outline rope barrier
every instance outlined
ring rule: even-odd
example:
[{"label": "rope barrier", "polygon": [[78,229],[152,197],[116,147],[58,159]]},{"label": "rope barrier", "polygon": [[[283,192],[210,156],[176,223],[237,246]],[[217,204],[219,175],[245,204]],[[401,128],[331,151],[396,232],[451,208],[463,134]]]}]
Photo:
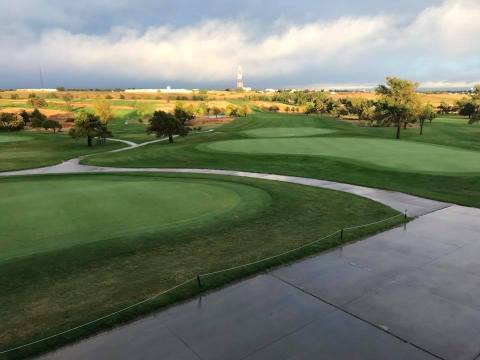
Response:
[{"label": "rope barrier", "polygon": [[393,219],[397,217],[404,216],[404,214],[398,214],[388,218],[378,221],[367,224],[354,226],[344,228],[344,230],[351,230],[366,227],[370,226]]},{"label": "rope barrier", "polygon": [[69,329],[32,342],[28,343],[15,347],[6,350],[0,351],[0,354],[5,354],[17,350],[51,339],[68,333],[79,329],[118,314],[137,306],[155,299],[156,298],[167,293],[176,289],[196,279],[192,278],[187,280],[182,283],[154,295],[136,303],[121,309],[98,318],[88,322]]},{"label": "rope barrier", "polygon": [[294,252],[303,248],[307,247],[325,239],[333,236],[340,232],[340,230],[337,231],[326,236],[322,238],[309,243],[305,244],[301,246],[273,256],[265,258],[245,264],[240,265],[233,267],[212,272],[198,275],[201,277],[204,277],[230,271],[241,268],[246,267],[262,262],[274,259],[285,255],[289,253]]},{"label": "rope barrier", "polygon": [[22,349],[35,344],[43,342],[48,340],[71,332],[108,318],[123,312],[147,302],[151,301],[160,296],[170,292],[188,283],[195,281],[197,282],[200,289],[202,288],[201,277],[205,277],[222,273],[246,267],[277,258],[302,249],[324,240],[338,234],[341,234],[343,240],[343,232],[347,230],[351,230],[374,225],[391,220],[402,215],[406,217],[406,213],[404,214],[400,214],[378,221],[367,224],[343,228],[321,238],[293,249],[265,258],[248,263],[208,273],[200,274],[168,289],[121,309],[98,318],[69,329],[28,343],[15,347],[6,350],[0,351],[0,355],[6,354],[10,352]]}]

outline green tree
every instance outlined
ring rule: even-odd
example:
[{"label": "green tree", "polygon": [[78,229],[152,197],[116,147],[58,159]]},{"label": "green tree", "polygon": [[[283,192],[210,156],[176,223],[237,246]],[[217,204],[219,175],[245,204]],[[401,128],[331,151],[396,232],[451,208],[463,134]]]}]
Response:
[{"label": "green tree", "polygon": [[110,101],[109,101],[105,99],[99,99],[95,102],[94,107],[95,113],[103,123],[107,124],[111,119],[113,117],[113,113],[110,105]]},{"label": "green tree", "polygon": [[30,115],[31,128],[38,128],[42,127],[42,123],[47,119],[46,115],[45,115],[38,110],[36,107]]},{"label": "green tree", "polygon": [[423,135],[423,128],[426,120],[427,120],[431,123],[432,120],[436,117],[436,113],[434,108],[431,104],[427,104],[422,108],[421,109],[418,115],[418,119],[420,126],[420,135]]},{"label": "green tree", "polygon": [[466,99],[462,99],[457,102],[457,103],[459,110],[459,115],[466,116],[468,116],[469,119],[474,115],[477,110],[477,104],[472,100]]},{"label": "green tree", "polygon": [[192,108],[186,108],[180,103],[175,106],[174,111],[174,117],[183,124],[184,124],[189,120],[191,120],[195,118],[194,112]]},{"label": "green tree", "polygon": [[186,136],[189,130],[180,119],[169,113],[160,110],[154,112],[152,117],[149,120],[149,125],[147,128],[147,133],[150,134],[155,133],[156,137],[162,137],[167,136],[169,140],[169,143],[173,143],[173,136],[175,135]]},{"label": "green tree", "polygon": [[56,120],[50,119],[46,119],[48,120],[43,121],[42,126],[44,129],[48,131],[49,129],[53,130],[54,133],[56,133],[56,131],[62,129],[62,127],[61,123]]},{"label": "green tree", "polygon": [[399,79],[394,77],[387,77],[386,81],[386,85],[379,85],[376,90],[376,94],[380,95],[380,99],[377,104],[377,120],[383,124],[386,125],[394,124],[397,128],[396,135],[396,139],[400,139],[401,127],[406,127],[407,123],[415,120],[418,113],[419,99],[416,91],[418,87],[418,83],[415,83],[408,80]]},{"label": "green tree", "polygon": [[154,106],[152,103],[144,101],[135,101],[133,106],[136,113],[138,117],[138,120],[141,124],[146,119],[150,117],[154,110]]},{"label": "green tree", "polygon": [[225,111],[225,116],[237,116],[238,110],[239,109],[235,106],[230,104],[226,106]]},{"label": "green tree", "polygon": [[69,135],[74,139],[85,137],[87,138],[87,144],[90,148],[92,146],[92,142],[95,137],[105,138],[112,135],[108,129],[106,123],[102,122],[99,117],[93,114],[81,111],[76,114],[74,122],[74,126],[69,130]]},{"label": "green tree", "polygon": [[440,105],[436,107],[439,114],[446,114],[450,113],[452,109],[450,105],[444,101],[441,101]]},{"label": "green tree", "polygon": [[250,107],[246,104],[244,104],[240,106],[237,111],[237,116],[241,117],[245,117],[251,112]]},{"label": "green tree", "polygon": [[63,94],[62,99],[64,100],[67,111],[71,111],[72,109],[72,102],[73,98],[72,94],[68,93],[64,93],[66,94]]},{"label": "green tree", "polygon": [[469,124],[473,124],[479,122],[480,122],[480,83],[479,85],[475,85],[474,90],[471,95],[471,100],[475,107],[475,110],[471,115],[469,119]]},{"label": "green tree", "polygon": [[195,114],[200,116],[204,116],[204,115],[208,114],[208,107],[206,103],[202,102],[201,103],[200,102],[195,110]]},{"label": "green tree", "polygon": [[306,105],[305,114],[307,115],[314,114],[318,112],[316,105],[314,102],[308,102]]},{"label": "green tree", "polygon": [[29,94],[29,97],[27,101],[27,104],[35,108],[39,108],[48,107],[48,105],[45,99],[43,98],[41,98],[32,93],[33,94]]},{"label": "green tree", "polygon": [[216,119],[218,116],[218,115],[222,114],[222,110],[219,107],[215,106],[211,109],[212,114],[215,115]]},{"label": "green tree", "polygon": [[30,115],[24,108],[19,114],[22,118],[26,126],[30,121]]}]

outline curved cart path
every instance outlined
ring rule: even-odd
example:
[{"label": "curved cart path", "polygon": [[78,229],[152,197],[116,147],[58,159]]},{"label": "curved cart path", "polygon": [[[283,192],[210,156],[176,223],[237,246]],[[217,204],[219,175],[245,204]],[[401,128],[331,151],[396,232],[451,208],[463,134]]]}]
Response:
[{"label": "curved cart path", "polygon": [[[131,323],[97,335],[43,356],[44,359],[273,359],[477,359],[480,351],[480,209],[448,204],[401,193],[315,179],[270,174],[208,169],[114,168],[81,165],[78,158],[49,167],[0,173],[0,177],[48,174],[149,172],[213,174],[247,177],[286,182],[343,191],[371,199],[418,218],[403,228],[397,228],[293,264],[245,280]],[[138,143],[122,150],[138,147]]]},{"label": "curved cart path", "polygon": [[[80,164],[81,158],[77,158],[55,165],[41,168],[6,172],[0,172],[0,176],[18,176],[52,174],[96,173],[115,173],[138,172],[177,173],[209,174],[256,178],[261,179],[299,184],[329,189],[351,193],[360,196],[368,198],[391,207],[402,212],[406,210],[409,216],[416,217],[450,206],[451,204],[436,201],[398,192],[384,190],[330,181],[301,177],[239,171],[211,169],[165,168],[115,168],[84,165]],[[137,146],[119,149],[113,151],[124,151]]]}]

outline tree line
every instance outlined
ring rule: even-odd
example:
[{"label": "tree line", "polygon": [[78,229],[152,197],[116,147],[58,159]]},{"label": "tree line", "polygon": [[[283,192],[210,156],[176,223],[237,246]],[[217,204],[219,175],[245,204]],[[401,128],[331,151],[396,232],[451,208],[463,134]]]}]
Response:
[{"label": "tree line", "polygon": [[422,136],[425,122],[431,122],[437,115],[455,112],[464,116],[468,116],[471,124],[480,121],[480,85],[475,86],[469,98],[465,98],[457,102],[456,107],[451,106],[443,102],[436,108],[430,104],[423,104],[417,91],[420,84],[411,81],[388,76],[385,84],[378,86],[375,91],[379,98],[375,99],[349,98],[334,99],[322,91],[318,92],[281,92],[274,95],[271,99],[282,103],[300,105],[305,107],[305,114],[327,114],[338,117],[352,115],[362,121],[366,121],[371,126],[396,126],[396,139],[401,137],[401,129],[415,123],[419,125],[420,132]]},{"label": "tree line", "polygon": [[0,131],[19,131],[23,129],[27,126],[29,126],[32,128],[42,128],[46,130],[53,130],[54,134],[57,131],[62,129],[62,124],[56,120],[52,119],[48,119],[47,116],[40,112],[36,107],[30,114],[26,110],[22,110],[20,113],[0,113]]}]

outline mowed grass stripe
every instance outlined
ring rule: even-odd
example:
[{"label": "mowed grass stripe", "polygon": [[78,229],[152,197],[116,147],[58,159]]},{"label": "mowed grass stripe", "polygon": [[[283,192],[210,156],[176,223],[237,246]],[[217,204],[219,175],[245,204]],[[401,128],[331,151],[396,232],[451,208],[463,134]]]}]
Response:
[{"label": "mowed grass stripe", "polygon": [[0,133],[0,143],[18,142],[30,140],[33,138],[31,137],[26,135],[20,134],[4,134]]},{"label": "mowed grass stripe", "polygon": [[242,132],[244,134],[251,137],[271,138],[292,137],[300,137],[320,135],[334,133],[336,130],[322,128],[308,127],[272,127],[274,128],[266,127],[268,128],[263,128],[247,130]]},{"label": "mowed grass stripe", "polygon": [[[251,154],[274,154],[320,156],[325,156],[345,159],[349,161],[363,163],[398,170],[422,172],[453,173],[480,173],[480,152],[472,151],[445,146],[407,141],[380,139],[345,137],[308,137],[310,138],[280,139],[244,139],[220,141],[209,143],[205,148],[216,151]],[[200,150],[206,146],[199,146]]]}]

